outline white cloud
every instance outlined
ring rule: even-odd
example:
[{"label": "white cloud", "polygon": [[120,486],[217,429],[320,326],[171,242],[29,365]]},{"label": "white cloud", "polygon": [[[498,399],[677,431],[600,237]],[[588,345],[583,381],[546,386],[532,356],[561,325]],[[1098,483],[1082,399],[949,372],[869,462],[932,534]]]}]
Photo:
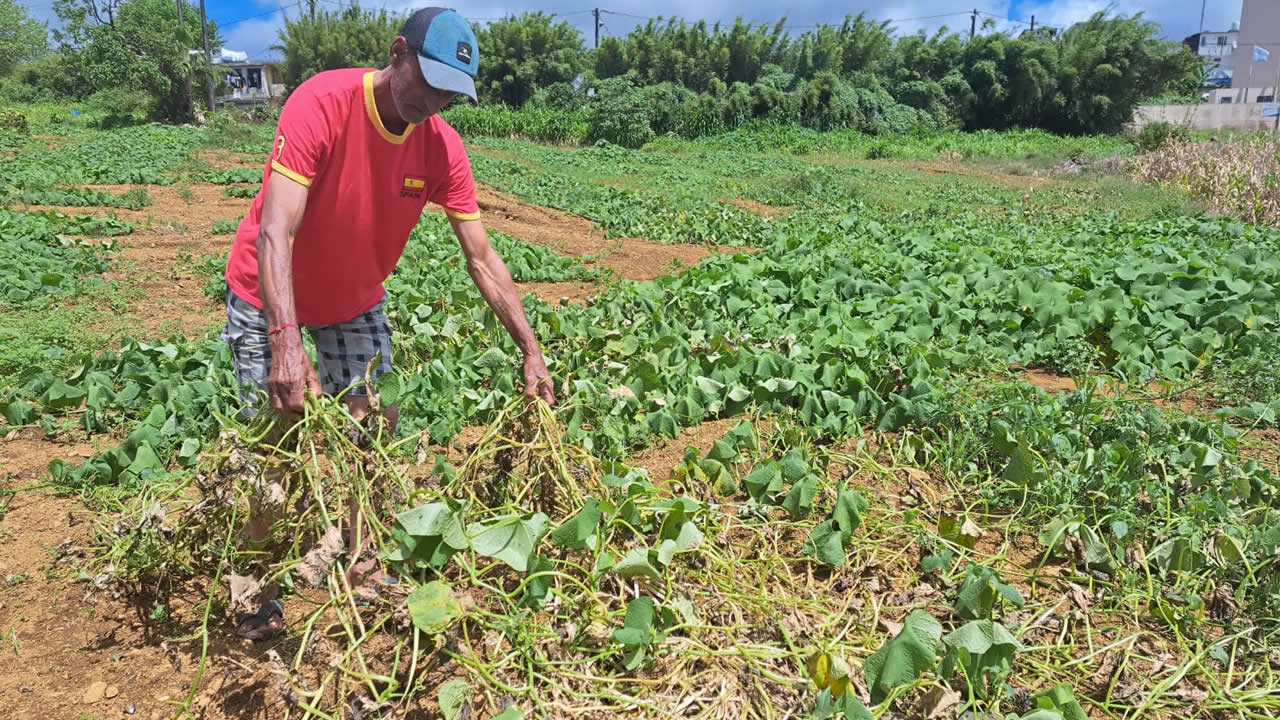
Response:
[{"label": "white cloud", "polygon": [[277,13],[270,16],[245,20],[221,31],[224,42],[224,47],[228,49],[247,52],[251,59],[263,59],[280,56],[277,51],[270,50],[271,46],[279,43],[278,33],[283,27],[283,13]]}]

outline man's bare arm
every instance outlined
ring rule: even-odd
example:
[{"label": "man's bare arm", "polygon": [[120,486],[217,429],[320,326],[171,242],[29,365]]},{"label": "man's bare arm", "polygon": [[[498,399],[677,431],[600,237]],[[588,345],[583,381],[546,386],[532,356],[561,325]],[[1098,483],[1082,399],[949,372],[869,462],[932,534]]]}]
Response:
[{"label": "man's bare arm", "polygon": [[505,264],[493,249],[479,220],[460,220],[451,218],[451,225],[460,242],[466,260],[468,272],[483,297],[502,323],[524,356],[525,395],[530,397],[539,396],[550,405],[554,405],[554,393],[542,353],[522,307],[517,289]]},{"label": "man's bare arm", "polygon": [[[305,211],[308,188],[280,173],[272,173],[267,182],[257,245],[261,294],[269,330],[297,322],[292,273],[292,256],[295,239]],[[321,395],[321,386],[303,346],[300,330],[295,327],[270,335],[272,361],[267,387],[272,408],[287,415],[299,413],[303,409],[304,393],[309,390],[316,396]]]}]

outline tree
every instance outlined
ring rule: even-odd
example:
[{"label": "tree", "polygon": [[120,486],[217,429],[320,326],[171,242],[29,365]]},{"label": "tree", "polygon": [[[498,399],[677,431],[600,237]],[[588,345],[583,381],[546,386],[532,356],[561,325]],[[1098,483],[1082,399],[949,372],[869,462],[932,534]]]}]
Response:
[{"label": "tree", "polygon": [[[204,82],[211,82],[203,54],[190,55],[187,50],[200,48],[201,32],[199,13],[190,8],[185,14],[182,26],[178,26],[176,4],[171,0],[55,0],[54,6],[64,26],[54,33],[65,61],[63,67],[78,95],[86,96],[105,89],[138,89],[151,99],[150,114],[155,118],[177,121],[189,119],[191,102],[185,91],[185,80],[191,73]],[[210,22],[207,29],[211,47],[221,45],[216,26]]]},{"label": "tree", "polygon": [[593,63],[595,76],[600,79],[605,79],[620,76],[626,74],[630,68],[625,55],[625,44],[620,38],[610,36],[602,39],[599,48],[594,51]]},{"label": "tree", "polygon": [[[354,4],[339,11],[322,11],[312,15],[305,13],[292,20],[285,18],[285,25],[278,35],[280,43],[272,48],[283,54],[282,72],[286,87],[290,92],[307,79],[323,71],[354,67],[383,67],[389,63],[391,45],[401,30],[404,22],[404,15],[381,10],[366,10]],[[485,64],[484,48],[481,44],[481,67]]]},{"label": "tree", "polygon": [[531,12],[498,20],[476,30],[481,59],[476,85],[482,101],[503,103],[518,108],[533,97],[537,90],[558,83],[570,83],[586,68],[586,56],[580,32],[566,21],[554,22],[554,16],[540,12]]},{"label": "tree", "polygon": [[1060,86],[1066,105],[1052,129],[1080,133],[1117,132],[1132,119],[1135,109],[1141,100],[1164,92],[1185,93],[1191,91],[1200,71],[1200,62],[1185,45],[1159,40],[1157,24],[1144,20],[1141,14],[1128,18],[1109,18],[1103,13],[1097,13],[1089,20],[1069,28],[1062,36],[1060,43]]},{"label": "tree", "polygon": [[17,5],[14,0],[0,0],[0,76],[8,75],[19,63],[36,59],[48,52],[48,30],[46,25],[29,17],[26,8]]}]

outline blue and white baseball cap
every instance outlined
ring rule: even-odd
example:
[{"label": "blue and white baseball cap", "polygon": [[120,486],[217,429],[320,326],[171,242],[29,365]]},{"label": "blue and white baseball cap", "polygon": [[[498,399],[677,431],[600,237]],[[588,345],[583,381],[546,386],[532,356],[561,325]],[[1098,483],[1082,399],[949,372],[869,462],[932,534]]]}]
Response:
[{"label": "blue and white baseball cap", "polygon": [[437,6],[418,10],[411,14],[400,31],[411,49],[416,50],[423,75],[430,87],[463,94],[477,101],[474,79],[478,71],[479,53],[474,33],[468,23],[455,11]]}]

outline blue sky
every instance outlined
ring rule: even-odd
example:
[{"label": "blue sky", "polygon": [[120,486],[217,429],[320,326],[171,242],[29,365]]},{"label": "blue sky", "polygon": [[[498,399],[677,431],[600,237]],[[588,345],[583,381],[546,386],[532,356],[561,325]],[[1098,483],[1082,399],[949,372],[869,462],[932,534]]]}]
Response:
[{"label": "blue sky", "polygon": [[[999,29],[1024,28],[1034,14],[1039,25],[1065,26],[1105,9],[1124,14],[1142,13],[1162,26],[1165,37],[1178,40],[1199,30],[1201,3],[1194,0],[844,0],[796,0],[783,4],[748,0],[548,0],[539,3],[520,0],[481,0],[451,5],[472,20],[496,19],[508,14],[534,10],[553,11],[583,31],[583,37],[589,44],[592,36],[592,6],[614,12],[604,15],[604,35],[624,35],[645,17],[677,15],[689,19],[699,18],[731,22],[738,14],[751,21],[777,21],[785,7],[788,25],[802,29],[820,22],[839,22],[846,13],[866,12],[872,18],[894,20],[900,34],[924,29],[931,32],[944,25],[959,30],[968,30],[970,9],[976,8],[984,13],[978,20],[995,19]],[[256,58],[269,56],[285,12],[292,16],[307,6],[305,0],[206,0],[207,13],[220,24],[228,49],[245,51]],[[1205,30],[1223,30],[1238,19],[1242,0],[1211,0],[1206,3]],[[365,0],[364,7],[385,7],[397,11],[427,4],[427,0]],[[36,17],[51,18],[48,0],[18,1],[29,6]],[[316,0],[321,7],[336,8],[351,0]]]}]

